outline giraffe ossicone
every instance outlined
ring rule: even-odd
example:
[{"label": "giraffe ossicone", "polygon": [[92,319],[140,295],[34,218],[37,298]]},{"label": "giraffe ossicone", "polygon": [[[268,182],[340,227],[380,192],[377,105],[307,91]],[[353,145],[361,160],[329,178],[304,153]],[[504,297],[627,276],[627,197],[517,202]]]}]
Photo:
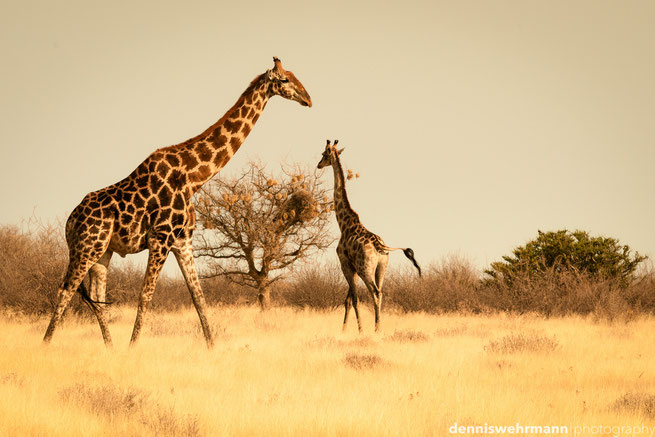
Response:
[{"label": "giraffe ossicone", "polygon": [[358,310],[358,299],[356,291],[356,285],[358,277],[363,280],[373,300],[375,315],[375,330],[378,331],[380,326],[380,315],[382,299],[382,288],[388,263],[389,251],[401,250],[417,269],[420,277],[421,270],[414,256],[413,250],[409,248],[394,248],[387,246],[379,236],[366,229],[361,222],[358,215],[351,207],[347,195],[345,184],[346,180],[340,158],[344,148],[337,149],[338,140],[335,140],[333,146],[328,139],[327,144],[317,167],[321,169],[328,166],[332,166],[334,175],[334,208],[341,235],[336,251],[345,278],[348,284],[348,290],[345,302],[345,311],[343,329],[346,329],[350,308],[354,308],[359,331],[363,331]]},{"label": "giraffe ossicone", "polygon": [[[76,291],[85,292],[82,282],[88,272],[90,279],[90,295],[97,301],[104,301],[107,271],[113,252],[122,256],[148,249],[149,253],[147,267],[130,344],[134,344],[138,339],[145,314],[164,262],[170,251],[176,257],[198,314],[207,345],[212,347],[213,337],[205,312],[205,301],[196,270],[192,251],[192,235],[195,228],[195,214],[191,199],[194,193],[223,167],[238,150],[260,116],[270,98],[278,95],[308,107],[312,106],[311,98],[302,84],[292,72],[284,69],[279,59],[275,57],[273,67],[254,79],[232,107],[214,124],[199,135],[179,144],[159,149],[152,153],[126,178],[106,188],[89,193],[71,213],[66,224],[66,237],[69,250],[69,263],[58,296],[58,300],[43,340],[46,344],[50,341],[67,305]],[[105,343],[109,347],[112,343],[103,306],[95,304],[90,305],[98,320]]]}]

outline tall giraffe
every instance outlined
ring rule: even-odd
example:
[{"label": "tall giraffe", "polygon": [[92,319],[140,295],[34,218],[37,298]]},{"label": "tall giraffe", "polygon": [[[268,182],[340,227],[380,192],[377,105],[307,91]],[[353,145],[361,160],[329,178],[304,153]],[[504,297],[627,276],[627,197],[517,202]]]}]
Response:
[{"label": "tall giraffe", "polygon": [[201,134],[180,144],[158,149],[149,156],[126,178],[106,188],[87,194],[70,215],[66,224],[66,237],[69,250],[69,264],[58,294],[58,301],[43,340],[46,344],[51,340],[58,323],[73,294],[78,291],[89,301],[99,323],[105,344],[110,347],[112,343],[103,308],[91,301],[82,281],[88,271],[90,278],[91,296],[104,297],[108,265],[113,253],[124,255],[149,250],[147,267],[130,344],[134,344],[138,339],[147,307],[153,296],[157,279],[170,250],[175,255],[196,308],[208,347],[213,346],[213,338],[205,313],[205,301],[198,278],[192,253],[192,235],[195,228],[195,214],[191,199],[194,193],[220,170],[234,155],[250,132],[271,97],[278,95],[308,107],[312,106],[311,98],[299,80],[289,71],[284,70],[279,59],[274,57],[274,67],[256,77],[226,114]]},{"label": "tall giraffe", "polygon": [[379,331],[382,294],[382,288],[390,251],[403,250],[404,254],[409,258],[417,269],[420,277],[422,271],[414,257],[413,249],[407,248],[392,248],[386,245],[380,237],[366,229],[362,224],[357,213],[352,209],[348,200],[345,184],[344,172],[340,160],[340,155],[344,149],[337,150],[338,139],[332,147],[329,140],[317,166],[319,170],[331,164],[334,174],[334,203],[336,216],[341,235],[336,251],[340,262],[342,271],[348,284],[348,292],[345,302],[345,313],[343,325],[345,331],[351,305],[354,309],[360,333],[362,329],[358,309],[358,298],[356,292],[356,284],[358,276],[363,280],[373,300],[375,313],[375,330]]}]

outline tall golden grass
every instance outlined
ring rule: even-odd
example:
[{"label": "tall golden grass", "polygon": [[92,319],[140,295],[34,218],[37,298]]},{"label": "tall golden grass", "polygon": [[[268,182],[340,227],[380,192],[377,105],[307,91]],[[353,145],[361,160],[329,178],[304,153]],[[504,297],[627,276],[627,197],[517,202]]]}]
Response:
[{"label": "tall golden grass", "polygon": [[48,317],[0,316],[0,434],[10,436],[223,435],[446,436],[453,425],[478,425],[567,426],[568,435],[613,435],[590,427],[655,427],[655,318],[641,315],[627,322],[610,322],[578,316],[544,318],[536,315],[470,315],[385,312],[381,333],[372,333],[372,313],[362,308],[366,334],[357,335],[354,319],[345,334],[341,332],[342,309],[321,311],[276,308],[264,313],[253,306],[212,307],[209,316],[216,338],[215,348],[207,351],[194,311],[150,313],[139,345],[128,350],[134,307],[115,307],[111,323],[116,349],[105,350],[96,322],[69,314],[48,347],[40,344]]}]

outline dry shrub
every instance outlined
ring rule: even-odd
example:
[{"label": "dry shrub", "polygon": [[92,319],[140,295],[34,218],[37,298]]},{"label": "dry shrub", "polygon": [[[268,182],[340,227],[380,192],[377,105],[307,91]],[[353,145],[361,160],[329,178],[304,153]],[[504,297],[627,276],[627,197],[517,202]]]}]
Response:
[{"label": "dry shrub", "polygon": [[[63,233],[63,225],[54,225],[31,219],[23,224],[22,229],[16,226],[0,225],[0,295],[0,305],[5,309],[9,308],[20,313],[42,315],[50,313],[56,302],[58,290],[68,261],[68,252]],[[85,306],[78,297],[74,297],[69,307],[77,312],[85,310]]]},{"label": "dry shrub", "polygon": [[655,395],[650,395],[642,393],[627,393],[612,404],[611,410],[616,411],[626,411],[635,414],[640,414],[648,418],[655,418]]},{"label": "dry shrub", "polygon": [[298,271],[291,279],[283,296],[286,304],[296,307],[303,308],[307,307],[320,310],[333,309],[343,304],[347,293],[347,284],[339,267],[333,264],[325,266],[317,265],[306,267]]},{"label": "dry shrub", "polygon": [[149,334],[156,337],[184,336],[195,335],[201,328],[197,318],[180,321],[179,320],[175,321],[170,318],[164,313],[160,313],[158,314],[154,314],[148,318],[146,324]]},{"label": "dry shrub", "polygon": [[641,269],[636,273],[634,281],[623,291],[622,296],[629,307],[635,311],[647,313],[655,313],[655,267],[651,261],[642,265]]},{"label": "dry shrub", "polygon": [[467,332],[468,328],[465,326],[456,326],[458,327],[442,328],[439,329],[434,332],[435,337],[436,336],[443,337],[458,336],[463,334]]},{"label": "dry shrub", "polygon": [[494,299],[496,308],[502,311],[525,312],[537,312],[548,316],[555,315],[563,315],[572,313],[587,314],[594,311],[596,304],[601,296],[609,291],[613,286],[615,281],[598,279],[586,274],[579,274],[572,271],[559,272],[551,269],[536,275],[527,274],[514,276],[511,283],[499,281],[490,281],[484,283],[486,295]]},{"label": "dry shrub", "polygon": [[407,330],[396,330],[393,334],[387,337],[387,339],[394,341],[403,343],[408,342],[424,342],[429,340],[429,336],[421,331]]},{"label": "dry shrub", "polygon": [[[68,250],[63,233],[64,229],[63,224],[50,224],[31,219],[20,228],[16,226],[0,225],[0,305],[5,312],[12,311],[23,314],[49,315],[56,304],[58,291],[68,263]],[[121,264],[120,268],[110,267],[107,286],[107,298],[115,305],[137,306],[145,274],[145,267],[131,262]],[[190,295],[183,279],[170,277],[162,273],[158,281],[156,291],[150,306],[153,311],[173,311],[192,306]],[[209,305],[232,304],[243,301],[243,297],[248,295],[249,290],[219,278],[214,278],[201,281]],[[76,293],[67,309],[91,317],[91,313]]]},{"label": "dry shrub", "polygon": [[149,394],[141,390],[134,388],[129,388],[123,389],[112,385],[96,386],[90,387],[81,383],[62,389],[59,393],[61,399],[65,402],[75,403],[81,405],[94,414],[100,416],[102,415],[110,417],[121,415],[132,415],[141,411],[147,406]]},{"label": "dry shrub", "polygon": [[[418,277],[413,269],[389,271],[383,287],[383,308],[391,308],[406,312],[444,313],[449,312],[481,313],[488,312],[536,313],[547,316],[562,316],[574,314],[592,315],[601,320],[629,320],[641,313],[655,313],[655,272],[653,268],[643,269],[632,283],[626,284],[616,280],[571,271],[557,272],[553,270],[537,275],[516,276],[511,284],[481,280],[479,272],[467,261],[457,257],[453,257],[427,268],[422,278]],[[347,285],[338,265],[312,267],[299,271],[287,286],[283,297],[285,303],[294,306],[321,309],[332,309],[342,305],[347,291]],[[370,305],[370,296],[363,283],[358,281],[358,294],[361,304]]]},{"label": "dry shrub", "polygon": [[[110,301],[115,305],[122,304],[133,306],[137,305],[142,287],[146,267],[127,262],[120,268],[110,268],[108,276],[107,294]],[[193,306],[190,294],[184,279],[177,277],[171,277],[163,273],[158,280],[154,296],[149,308],[156,312],[162,312],[175,311]],[[214,277],[201,280],[201,286],[208,305],[233,305],[241,303],[247,303],[251,300],[257,301],[253,288],[238,285],[221,277]]]},{"label": "dry shrub", "polygon": [[405,312],[414,312],[421,311],[431,313],[462,311],[480,312],[482,308],[476,295],[479,279],[479,274],[469,262],[458,257],[450,257],[444,261],[429,267],[422,277],[418,277],[414,270],[391,271],[383,287],[384,302],[390,306],[398,308]]},{"label": "dry shrub", "polygon": [[343,346],[357,348],[365,348],[375,346],[377,343],[371,337],[365,336],[360,336],[353,339],[339,341],[339,344]]},{"label": "dry shrub", "polygon": [[[214,277],[201,280],[201,283],[208,305],[226,305],[249,304],[257,302],[257,291],[251,287],[240,285],[228,280],[223,277]],[[271,292],[271,299],[276,302],[279,298],[279,294],[277,288],[273,288]]]},{"label": "dry shrub", "polygon": [[357,370],[369,369],[381,366],[385,363],[380,357],[376,355],[364,354],[350,353],[344,357],[343,361],[347,366]]},{"label": "dry shrub", "polygon": [[0,377],[0,384],[4,384],[13,385],[21,387],[23,386],[25,382],[25,378],[13,372],[11,372],[1,376]]},{"label": "dry shrub", "polygon": [[[655,314],[655,270],[651,264],[642,264],[641,270],[636,272],[632,281],[628,282],[568,270],[564,271],[548,270],[535,275],[514,276],[511,282],[481,280],[479,271],[463,258],[451,257],[427,268],[421,279],[411,267],[388,272],[383,288],[383,310],[392,309],[408,312],[444,313],[449,312],[476,313],[494,311],[521,313],[532,312],[547,316],[592,315],[598,320],[628,321],[640,314]],[[5,314],[49,315],[56,302],[58,289],[68,262],[68,251],[63,234],[64,224],[45,224],[36,219],[30,219],[20,227],[0,224],[0,306]],[[338,264],[308,266],[297,271],[291,278],[278,282],[272,292],[271,299],[279,305],[327,310],[342,306],[346,296],[347,284]],[[108,276],[107,297],[115,304],[137,306],[146,267],[132,263],[124,263],[119,267],[111,267]],[[201,281],[208,305],[234,305],[256,303],[256,293],[253,289],[238,285],[217,277]],[[161,275],[150,308],[154,311],[173,311],[193,306],[184,280]],[[68,308],[79,314],[92,315],[76,294]],[[363,283],[358,281],[358,295],[362,305],[370,305],[370,296]]]},{"label": "dry shrub", "polygon": [[162,406],[149,400],[149,393],[136,388],[121,388],[113,385],[89,386],[79,383],[63,389],[59,393],[61,399],[65,402],[74,403],[83,407],[97,416],[103,416],[112,421],[120,416],[131,417],[135,416],[156,435],[185,436],[195,436],[200,435],[197,418],[185,416],[179,417],[172,408]]},{"label": "dry shrub", "polygon": [[145,418],[144,422],[152,432],[153,435],[184,436],[195,437],[201,435],[200,429],[197,417],[191,416],[180,416],[176,414],[173,408],[165,408],[157,407],[151,409],[150,414]]},{"label": "dry shrub", "polygon": [[540,335],[534,334],[527,335],[523,333],[513,333],[496,340],[490,341],[484,348],[487,352],[500,353],[533,352],[553,352],[561,347],[555,337],[552,338]]},{"label": "dry shrub", "polygon": [[333,337],[316,337],[312,339],[305,342],[305,345],[311,348],[323,349],[339,347],[341,343]]},{"label": "dry shrub", "polygon": [[619,318],[630,319],[638,313],[653,313],[655,309],[655,275],[652,270],[644,272],[629,284],[616,279],[585,273],[570,271],[558,272],[552,269],[537,275],[526,275],[514,277],[511,285],[500,282],[483,282],[480,295],[494,305],[497,310],[522,313],[535,312],[548,316],[563,316],[573,314],[594,314],[597,318],[611,321]]}]

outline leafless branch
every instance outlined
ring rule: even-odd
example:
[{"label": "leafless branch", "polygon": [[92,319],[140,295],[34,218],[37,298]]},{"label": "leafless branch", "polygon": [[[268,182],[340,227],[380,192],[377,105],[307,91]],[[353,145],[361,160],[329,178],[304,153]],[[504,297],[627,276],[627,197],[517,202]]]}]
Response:
[{"label": "leafless branch", "polygon": [[267,287],[284,277],[287,270],[297,261],[327,248],[334,241],[328,230],[329,218],[332,204],[328,197],[328,191],[314,172],[303,170],[299,165],[283,166],[281,175],[271,175],[261,162],[253,162],[235,178],[218,178],[205,185],[196,195],[195,204],[198,226],[195,238],[195,256],[204,261],[203,277],[223,276],[237,283],[257,288]]}]

